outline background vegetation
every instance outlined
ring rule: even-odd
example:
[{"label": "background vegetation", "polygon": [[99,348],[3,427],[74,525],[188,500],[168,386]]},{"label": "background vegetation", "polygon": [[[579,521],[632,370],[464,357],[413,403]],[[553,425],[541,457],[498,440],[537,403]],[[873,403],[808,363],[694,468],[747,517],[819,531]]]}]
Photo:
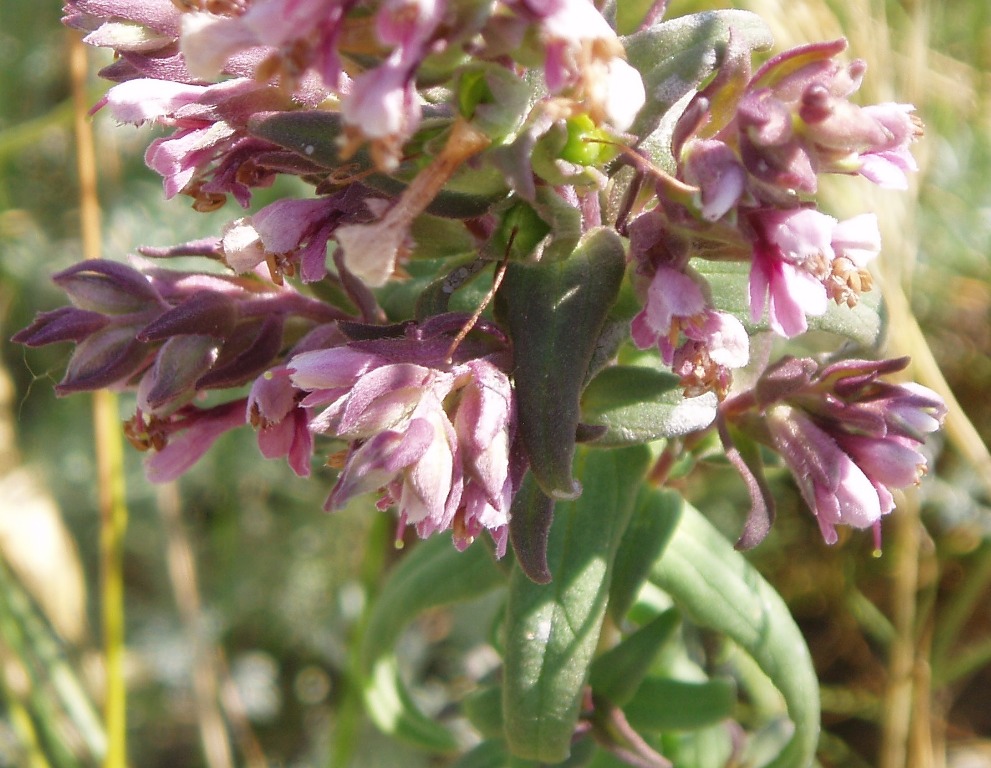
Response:
[{"label": "background vegetation", "polygon": [[[750,558],[787,599],[807,636],[823,686],[824,734],[819,758],[824,766],[991,766],[991,462],[985,446],[991,443],[991,261],[991,6],[984,1],[756,0],[738,4],[764,15],[776,33],[777,47],[846,35],[854,55],[870,63],[862,98],[913,102],[927,127],[917,149],[922,170],[910,195],[856,188],[870,200],[849,200],[851,185],[839,186],[823,207],[840,216],[872,207],[886,228],[879,280],[888,305],[888,354],[913,354],[913,377],[957,400],[941,442],[933,441],[932,473],[886,523],[883,556],[873,558],[871,537],[855,532],[828,549],[785,476],[780,479],[784,503],[774,533]],[[130,762],[142,766],[410,766],[427,762],[370,730],[347,683],[349,646],[383,559],[394,558],[389,518],[359,507],[330,516],[320,513],[331,475],[302,482],[280,463],[262,460],[248,431],[226,436],[178,486],[153,487],[143,479],[138,453],[125,451],[125,482],[129,521],[124,547],[127,714]],[[100,510],[90,398],[56,399],[51,391],[68,355],[65,347],[26,351],[5,341],[37,312],[63,303],[46,276],[80,259],[80,206],[68,57],[70,33],[59,25],[59,3],[4,0],[0,8],[0,610],[0,765],[97,765],[104,738],[99,713],[104,662],[100,609]],[[119,259],[142,244],[168,244],[214,232],[232,211],[202,215],[162,201],[160,182],[140,160],[149,135],[94,117],[104,255]],[[433,612],[404,635],[402,655],[425,703],[448,701],[493,663],[476,615]],[[694,503],[732,533],[742,520],[742,486],[725,467],[712,466],[686,480]],[[671,16],[698,10],[704,3],[671,0]],[[95,103],[105,86],[91,74],[87,104]],[[91,72],[106,61],[90,53]]]}]

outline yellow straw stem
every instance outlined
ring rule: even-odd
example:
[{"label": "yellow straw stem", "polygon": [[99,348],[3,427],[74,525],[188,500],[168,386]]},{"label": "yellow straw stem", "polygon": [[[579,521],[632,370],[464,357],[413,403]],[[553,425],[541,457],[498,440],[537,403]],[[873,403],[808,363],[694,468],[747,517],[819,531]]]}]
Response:
[{"label": "yellow straw stem", "polygon": [[[100,538],[100,557],[102,605],[101,618],[104,648],[105,686],[104,714],[107,743],[104,768],[126,768],[126,686],[124,676],[124,619],[123,542],[127,524],[122,441],[116,395],[106,389],[94,393],[93,410],[99,503],[101,519]],[[69,60],[74,106],[74,123],[80,191],[80,217],[82,250],[86,259],[100,258],[101,253],[100,211],[97,190],[97,170],[92,127],[86,101],[87,59],[85,48],[79,36],[73,33],[70,37]]]}]

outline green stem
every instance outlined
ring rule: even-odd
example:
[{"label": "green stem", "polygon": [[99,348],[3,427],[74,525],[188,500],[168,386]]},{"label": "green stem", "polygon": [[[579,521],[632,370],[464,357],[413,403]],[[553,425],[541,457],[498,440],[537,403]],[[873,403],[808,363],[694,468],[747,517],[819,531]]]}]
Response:
[{"label": "green stem", "polygon": [[338,711],[333,746],[329,757],[328,768],[346,768],[353,757],[357,748],[362,719],[363,708],[361,655],[358,651],[362,646],[376,592],[382,575],[386,553],[394,544],[394,523],[392,517],[386,514],[380,514],[375,516],[365,544],[365,556],[361,569],[360,578],[365,597],[365,603],[360,617],[352,631],[348,646],[352,649],[349,659],[344,692]]},{"label": "green stem", "polygon": [[940,613],[934,625],[934,632],[932,656],[933,680],[937,686],[948,683],[957,677],[949,674],[950,669],[960,670],[962,655],[955,652],[954,645],[959,639],[967,622],[975,615],[975,609],[984,598],[988,584],[991,583],[991,542],[984,542],[972,556],[968,575],[964,583],[954,591],[951,602]]}]

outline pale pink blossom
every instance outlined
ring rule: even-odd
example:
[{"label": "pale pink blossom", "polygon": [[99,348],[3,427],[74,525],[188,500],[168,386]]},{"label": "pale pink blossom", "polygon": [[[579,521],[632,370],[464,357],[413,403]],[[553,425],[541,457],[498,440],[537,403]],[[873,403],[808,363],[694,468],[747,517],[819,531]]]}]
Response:
[{"label": "pale pink blossom", "polygon": [[[745,394],[762,413],[762,424],[758,432],[781,455],[818,522],[827,544],[837,542],[836,525],[848,525],[858,528],[877,527],[882,516],[891,512],[895,505],[893,491],[916,484],[927,469],[927,460],[921,449],[927,435],[939,428],[946,414],[946,407],[939,395],[917,384],[892,384],[881,380],[880,375],[899,371],[907,365],[908,358],[881,361],[847,360],[818,369],[815,361],[786,358],[765,371],[752,394]],[[734,413],[735,402],[727,401],[728,413]],[[745,425],[748,417],[735,415]]]},{"label": "pale pink blossom", "polygon": [[401,526],[412,524],[423,537],[452,528],[457,546],[465,547],[484,529],[494,537],[500,554],[506,550],[510,504],[520,474],[511,472],[511,447],[515,438],[515,411],[511,384],[506,374],[486,359],[471,359],[445,366],[437,357],[450,343],[442,336],[440,345],[413,339],[382,342],[379,353],[350,345],[304,352],[293,357],[288,364],[292,385],[308,393],[300,405],[321,411],[311,418],[310,429],[335,436],[351,444],[340,476],[327,502],[328,508],[340,508],[353,497],[377,490],[382,506],[397,505]]}]

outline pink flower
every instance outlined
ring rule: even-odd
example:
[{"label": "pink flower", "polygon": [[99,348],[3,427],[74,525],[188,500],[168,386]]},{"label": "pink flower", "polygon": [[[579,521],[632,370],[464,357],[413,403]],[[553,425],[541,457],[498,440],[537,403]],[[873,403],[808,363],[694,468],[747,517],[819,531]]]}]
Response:
[{"label": "pink flower", "polygon": [[251,174],[239,173],[243,165],[250,162],[259,151],[273,149],[271,145],[247,135],[246,127],[249,117],[256,112],[286,106],[286,100],[277,90],[248,79],[234,79],[210,86],[190,85],[144,78],[125,82],[113,87],[100,104],[108,107],[116,119],[135,124],[150,122],[176,129],[171,135],[153,140],[145,153],[145,163],[164,177],[164,187],[167,199],[183,192],[195,197],[199,210],[210,210],[222,204],[227,193],[232,194],[244,207],[249,204],[251,186],[267,186],[274,178],[274,173],[262,170],[251,164]]},{"label": "pink flower", "polygon": [[644,309],[633,319],[631,332],[634,341],[642,350],[657,345],[665,364],[670,366],[682,329],[704,313],[707,303],[697,282],[685,273],[670,267],[662,267],[657,269],[649,285]]},{"label": "pink flower", "polygon": [[571,91],[574,98],[596,123],[605,122],[620,131],[628,129],[647,98],[640,73],[626,63],[622,44],[616,33],[590,0],[523,0],[519,4],[526,15],[536,19],[545,53],[544,74],[548,90],[553,94]]},{"label": "pink flower", "polygon": [[911,143],[918,137],[921,131],[920,123],[910,115],[914,110],[913,105],[890,103],[865,107],[863,111],[887,132],[885,138],[860,154],[858,173],[883,188],[898,189],[907,189],[908,184],[907,174],[918,171],[918,165],[909,148]]},{"label": "pink flower", "polygon": [[757,237],[754,247],[749,286],[751,318],[755,323],[760,320],[766,307],[770,326],[777,334],[790,338],[805,332],[808,328],[806,315],[822,315],[827,309],[827,294],[820,277],[832,261],[831,235],[835,220],[813,209],[775,210],[759,211],[751,217]]},{"label": "pink flower", "polygon": [[752,321],[759,321],[767,308],[769,326],[778,334],[790,338],[805,332],[808,328],[807,317],[825,314],[829,299],[855,306],[862,292],[871,290],[872,281],[866,266],[880,249],[880,235],[874,214],[865,214],[840,222],[811,208],[787,210],[763,209],[750,215],[749,220],[755,234],[749,289]]},{"label": "pink flower", "polygon": [[[343,81],[340,59],[337,52],[337,43],[343,18],[349,4],[338,0],[269,0],[251,4],[244,13],[236,16],[224,16],[201,12],[188,13],[183,16],[181,49],[192,73],[203,79],[213,79],[223,71],[234,72],[265,81],[275,77],[305,103],[315,107],[330,92],[338,92]],[[318,87],[306,83],[312,73]]]},{"label": "pink flower", "polygon": [[506,374],[486,358],[473,358],[447,365],[442,362],[451,339],[445,333],[436,337],[386,339],[306,352],[293,356],[288,365],[293,386],[310,393],[302,400],[303,407],[324,409],[311,419],[311,430],[336,436],[350,444],[341,475],[327,502],[328,508],[340,508],[357,495],[378,490],[381,506],[397,505],[401,526],[414,525],[421,537],[452,528],[457,546],[465,547],[484,529],[495,538],[500,555],[506,549],[510,504],[521,473],[511,471],[515,426],[515,409],[511,384]]},{"label": "pink flower", "polygon": [[412,66],[391,59],[358,75],[341,105],[341,112],[348,130],[349,141],[344,154],[349,155],[364,141],[371,141],[373,158],[379,169],[392,170],[398,163],[403,143],[414,133],[421,120],[421,105],[414,86]]},{"label": "pink flower", "polygon": [[301,393],[293,387],[286,366],[278,366],[257,378],[252,386],[246,405],[246,420],[257,428],[260,452],[267,458],[286,457],[291,468],[299,477],[308,477],[311,471],[310,464],[313,452],[313,438],[309,426],[309,411],[298,405]]},{"label": "pink flower", "polygon": [[857,528],[868,528],[877,523],[882,515],[890,512],[895,507],[890,493],[885,488],[880,494],[865,472],[837,443],[831,436],[800,411],[781,405],[768,411],[766,417],[774,448],[783,456],[806,502],[816,518],[826,543],[832,544],[837,542],[836,525],[844,524]]},{"label": "pink flower", "polygon": [[194,465],[222,434],[243,425],[245,420],[243,399],[208,409],[199,409],[189,406],[164,419],[153,418],[146,424],[140,412],[124,428],[133,445],[142,449],[155,448],[145,461],[146,476],[151,482],[160,483],[176,479]]},{"label": "pink flower", "polygon": [[323,279],[327,274],[326,258],[328,241],[341,221],[352,221],[367,218],[368,212],[364,197],[350,187],[338,194],[310,199],[285,199],[269,204],[250,216],[233,221],[227,226],[221,243],[225,261],[235,272],[243,273],[251,271],[262,262],[267,262],[274,281],[280,282],[283,274],[292,275],[299,271],[303,282],[313,282]]},{"label": "pink flower", "polygon": [[631,335],[638,347],[645,349],[656,345],[663,359],[681,379],[687,396],[696,396],[708,391],[715,391],[721,397],[726,395],[732,380],[731,370],[745,366],[749,360],[749,338],[742,324],[735,316],[712,309],[703,295],[701,287],[694,277],[670,267],[662,266],[657,269],[650,283],[645,308],[632,320]]},{"label": "pink flower", "polygon": [[745,191],[747,179],[746,170],[731,148],[721,141],[693,139],[685,144],[681,154],[684,180],[699,189],[697,203],[704,219],[711,222],[717,221],[736,206]]},{"label": "pink flower", "polygon": [[834,58],[846,49],[846,40],[839,40],[796,48],[774,57],[755,74],[740,102],[737,119],[741,155],[749,171],[764,182],[807,193],[816,193],[818,173],[858,173],[884,187],[906,188],[908,172],[916,170],[916,165],[908,146],[920,134],[920,125],[911,118],[912,106],[892,103],[861,107],[854,104],[848,99],[860,86],[866,67],[862,59],[843,66]]},{"label": "pink flower", "polygon": [[880,375],[897,371],[907,366],[908,358],[882,361],[848,360],[818,370],[814,361],[786,358],[765,372],[754,391],[755,405],[764,413],[764,438],[783,458],[817,520],[827,544],[837,542],[836,525],[866,528],[878,525],[880,518],[894,508],[893,490],[916,484],[926,469],[927,461],[920,449],[927,435],[939,428],[947,412],[939,395],[917,384],[891,384],[880,380]]}]

